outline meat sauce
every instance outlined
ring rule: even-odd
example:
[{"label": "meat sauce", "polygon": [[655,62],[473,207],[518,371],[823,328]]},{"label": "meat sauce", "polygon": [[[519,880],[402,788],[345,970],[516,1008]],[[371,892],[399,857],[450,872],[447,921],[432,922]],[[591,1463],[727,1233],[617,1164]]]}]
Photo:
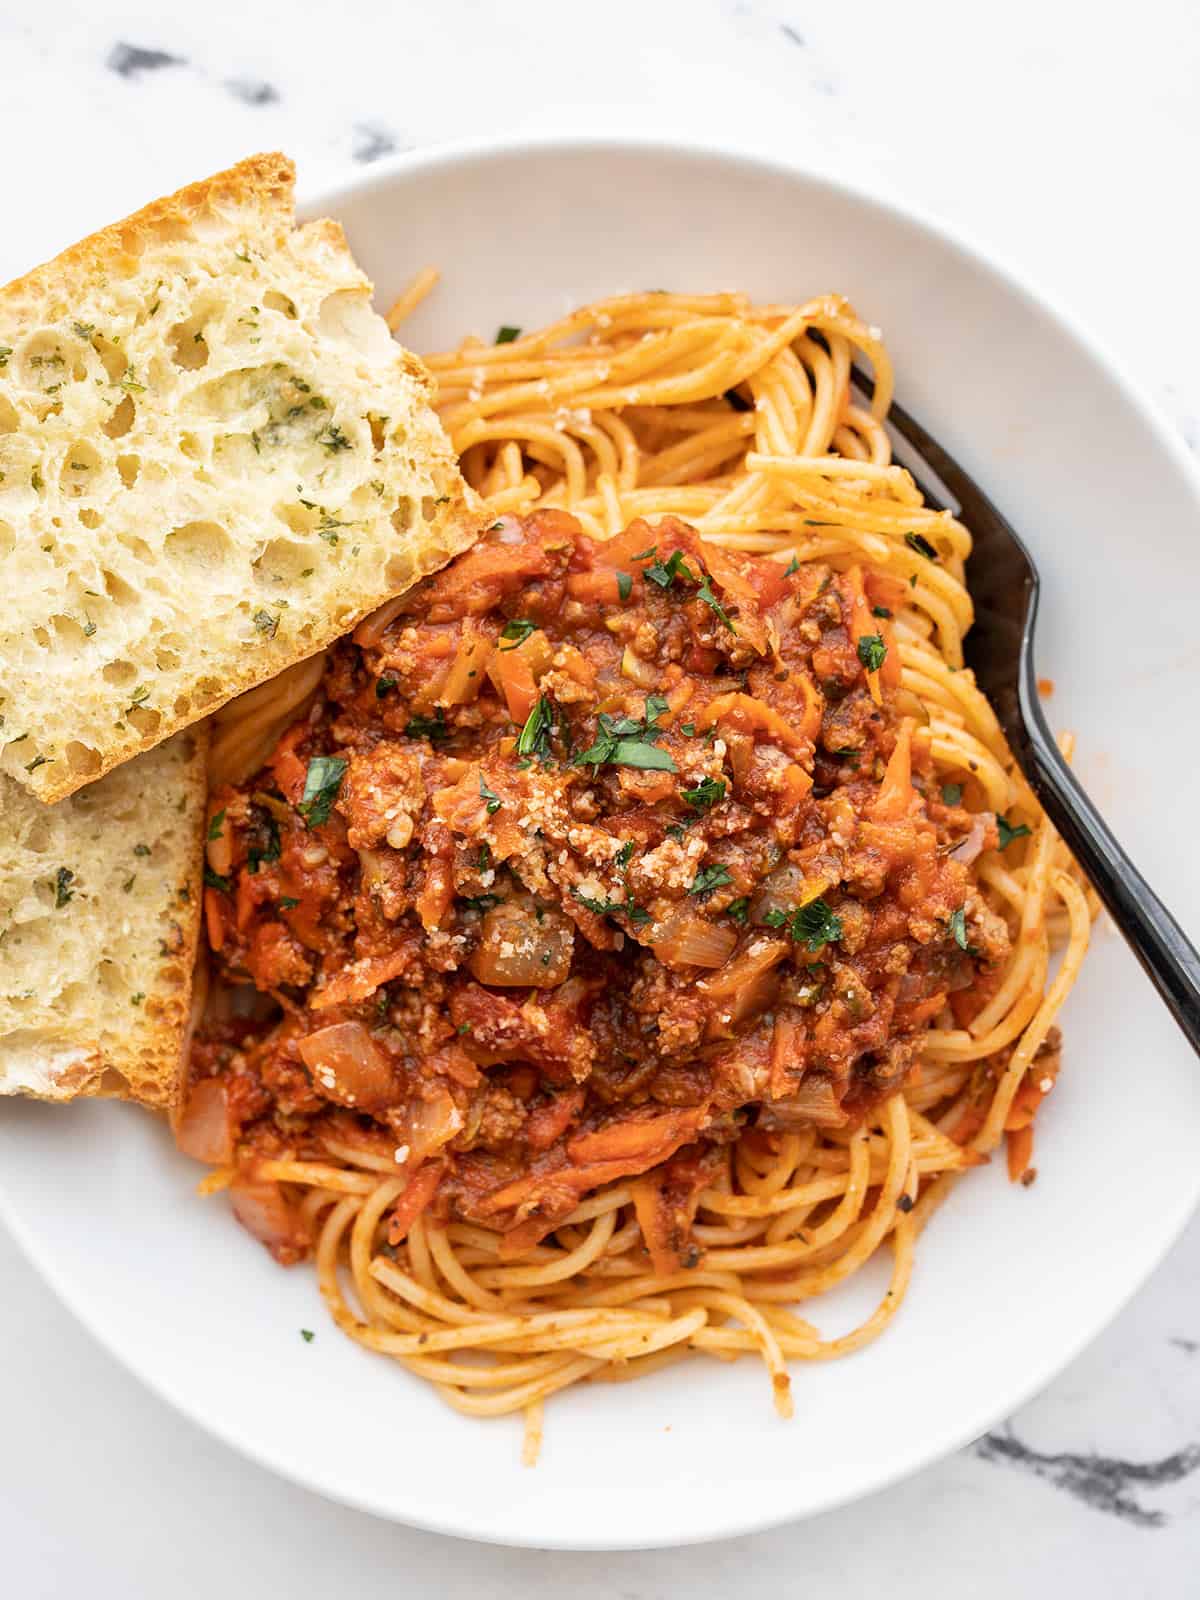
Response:
[{"label": "meat sauce", "polygon": [[1008,931],[980,899],[965,860],[997,842],[995,827],[942,796],[920,716],[906,716],[891,615],[904,591],[879,573],[740,556],[706,544],[682,521],[636,522],[611,542],[593,541],[567,513],[499,520],[474,548],[333,647],[318,697],[249,782],[213,792],[209,823],[225,871],[210,871],[205,913],[218,976],[273,998],[272,1017],[210,1025],[193,1048],[193,1085],[215,1075],[224,1085],[229,1144],[244,1175],[264,1156],[367,1152],[410,1180],[397,1205],[397,1238],[422,1206],[499,1229],[514,1250],[546,1234],[596,1186],[654,1171],[660,1200],[675,1220],[655,1256],[685,1261],[689,1199],[710,1179],[719,1148],[746,1130],[849,1127],[907,1079],[921,1033],[947,1006],[968,1015],[995,986]]}]

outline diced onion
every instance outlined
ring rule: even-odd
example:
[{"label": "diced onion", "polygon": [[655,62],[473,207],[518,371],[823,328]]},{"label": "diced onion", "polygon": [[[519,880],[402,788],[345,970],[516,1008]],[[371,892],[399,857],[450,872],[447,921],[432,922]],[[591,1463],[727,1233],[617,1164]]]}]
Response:
[{"label": "diced onion", "polygon": [[482,921],[480,942],[469,961],[470,970],[481,983],[497,986],[552,987],[562,983],[569,973],[573,951],[574,925],[564,914],[555,910],[544,910],[539,918],[533,909],[522,905],[506,904],[489,909]]},{"label": "diced onion", "polygon": [[318,1090],[329,1098],[356,1109],[369,1110],[388,1103],[395,1096],[395,1080],[389,1061],[360,1021],[346,1021],[322,1028],[300,1040],[296,1047],[301,1059],[309,1069]]},{"label": "diced onion", "polygon": [[303,1251],[308,1241],[298,1216],[276,1183],[257,1181],[237,1176],[230,1187],[232,1208],[239,1223],[274,1253]]},{"label": "diced onion", "polygon": [[211,1165],[227,1165],[233,1158],[233,1142],[228,1113],[228,1097],[225,1083],[217,1077],[199,1080],[190,1089],[176,1129],[176,1142],[181,1151],[196,1160]]},{"label": "diced onion", "polygon": [[769,1106],[770,1120],[780,1127],[796,1127],[811,1124],[821,1127],[841,1127],[848,1121],[847,1115],[840,1107],[830,1078],[820,1073],[809,1073],[804,1078],[795,1094],[784,1100],[772,1101]]},{"label": "diced onion", "polygon": [[673,914],[663,925],[653,946],[656,957],[667,966],[696,966],[713,969],[723,966],[735,948],[738,936],[734,929],[711,922],[684,908]]}]

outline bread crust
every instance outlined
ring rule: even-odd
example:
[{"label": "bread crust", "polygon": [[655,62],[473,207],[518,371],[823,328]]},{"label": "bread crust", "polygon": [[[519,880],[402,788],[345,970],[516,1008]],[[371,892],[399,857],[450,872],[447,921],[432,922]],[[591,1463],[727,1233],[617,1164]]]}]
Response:
[{"label": "bread crust", "polygon": [[[312,372],[323,354],[339,363],[341,393],[333,403],[339,426],[328,436],[340,441],[351,433],[343,413],[359,424],[378,411],[394,421],[402,442],[386,441],[379,473],[399,517],[406,503],[418,510],[397,536],[385,525],[390,506],[362,508],[363,483],[353,485],[353,510],[334,509],[332,527],[353,526],[366,552],[358,568],[350,569],[343,538],[337,575],[325,576],[331,554],[316,541],[319,528],[278,528],[264,503],[261,545],[276,535],[310,542],[319,573],[308,598],[288,588],[254,615],[268,618],[257,637],[248,627],[249,607],[255,597],[250,569],[250,537],[243,529],[234,540],[248,573],[240,607],[227,598],[216,609],[198,592],[195,616],[169,606],[176,574],[162,549],[121,580],[126,588],[156,584],[164,597],[145,602],[159,610],[148,622],[178,638],[187,627],[182,667],[161,684],[162,694],[139,706],[135,696],[161,686],[154,674],[155,636],[148,626],[130,639],[121,661],[106,661],[99,649],[92,617],[76,594],[73,608],[60,593],[47,602],[45,614],[25,617],[22,633],[48,636],[50,651],[58,650],[58,633],[87,618],[87,640],[48,659],[55,671],[45,670],[30,645],[0,637],[0,690],[14,711],[0,728],[0,768],[48,804],[57,802],[333,641],[383,602],[445,564],[476,539],[482,519],[431,406],[433,384],[420,360],[393,342],[358,356],[340,329],[325,330],[322,298],[367,301],[371,285],[354,263],[339,224],[326,219],[295,228],[293,212],[294,168],[285,155],[268,152],[163,198],[86,238],[0,291],[0,352],[10,350],[9,372],[0,370],[0,471],[6,447],[18,467],[3,474],[10,484],[32,478],[39,503],[28,508],[25,524],[6,510],[5,483],[0,480],[0,582],[4,582],[6,519],[27,562],[35,538],[49,551],[65,519],[88,513],[101,520],[90,553],[101,568],[109,551],[138,542],[135,535],[181,514],[169,503],[173,487],[183,482],[191,505],[188,526],[206,526],[202,473],[181,455],[164,461],[166,487],[157,493],[146,472],[131,490],[139,514],[131,529],[118,492],[101,514],[87,498],[63,500],[78,489],[69,479],[77,465],[86,485],[113,475],[113,467],[137,455],[133,433],[130,456],[84,428],[75,432],[101,446],[100,460],[90,476],[61,441],[46,442],[58,424],[44,372],[19,374],[21,332],[35,326],[48,341],[54,329],[66,330],[64,348],[87,368],[87,379],[66,386],[96,404],[112,405],[96,372],[94,322],[99,325],[118,287],[161,273],[165,296],[175,290],[174,329],[149,330],[143,314],[135,332],[143,350],[185,324],[189,302],[204,295],[183,282],[179,265],[195,251],[203,256],[202,290],[235,279],[221,267],[246,260],[246,276],[253,272],[253,311],[264,318],[262,291],[272,272],[312,293],[313,310],[301,313]],[[138,424],[159,425],[159,456],[189,437],[179,412],[199,386],[135,395]],[[323,461],[300,477],[300,466],[290,474],[288,515],[318,502],[309,480],[338,465]],[[13,592],[31,594],[37,587],[25,569],[8,573]],[[135,663],[128,684],[134,703],[121,702],[124,680],[107,676],[130,663]],[[3,431],[6,377],[18,430]],[[209,482],[225,489],[222,462],[205,462]],[[239,467],[250,487],[266,495],[265,467],[255,486],[250,463]],[[70,327],[88,331],[80,346],[70,346]],[[57,411],[73,403],[72,392],[58,396]],[[173,383],[181,376],[164,356],[163,365]],[[258,452],[260,435],[246,424],[240,437],[252,436]],[[107,602],[103,590],[88,588],[101,606]],[[115,684],[106,702],[102,698],[103,683]],[[55,580],[61,591],[70,585],[60,572]],[[119,396],[122,377],[107,386]],[[103,521],[107,515],[115,517],[115,533]],[[212,647],[206,657],[199,647],[207,638]],[[243,236],[254,242],[238,252]],[[365,330],[368,344],[378,332]]]}]

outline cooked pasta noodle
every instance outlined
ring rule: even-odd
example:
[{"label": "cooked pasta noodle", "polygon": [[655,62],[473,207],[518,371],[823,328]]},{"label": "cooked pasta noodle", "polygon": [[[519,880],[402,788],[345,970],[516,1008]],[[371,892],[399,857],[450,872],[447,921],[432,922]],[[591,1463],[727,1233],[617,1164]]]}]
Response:
[{"label": "cooked pasta noodle", "polygon": [[[537,1458],[546,1399],[579,1381],[626,1381],[698,1352],[728,1361],[749,1353],[763,1360],[780,1414],[791,1414],[788,1362],[839,1358],[879,1336],[906,1295],[918,1236],[951,1185],[1008,1138],[1010,1172],[1028,1180],[1033,1118],[1057,1071],[1056,1017],[1086,953],[1095,899],[1015,766],[992,710],[963,665],[963,639],[973,615],[963,573],[971,535],[949,512],[928,510],[908,472],[893,464],[884,423],[894,383],[882,337],[835,294],[797,305],[755,305],[741,295],[645,293],[598,301],[544,328],[492,345],[472,339],[426,359],[438,382],[440,412],[469,481],[497,514],[569,510],[594,538],[615,536],[634,518],[682,517],[712,543],[789,562],[820,560],[843,572],[857,563],[894,582],[893,628],[901,665],[898,707],[928,731],[939,782],[966,792],[971,810],[1001,815],[1014,833],[1007,849],[986,851],[976,867],[976,888],[1013,934],[1012,955],[991,996],[961,1021],[944,1006],[924,1033],[919,1068],[857,1128],[808,1127],[770,1139],[749,1135],[726,1147],[718,1174],[700,1194],[694,1230],[700,1264],[666,1276],[650,1270],[638,1221],[636,1184],[623,1180],[588,1197],[547,1238],[512,1257],[489,1228],[418,1213],[401,1243],[388,1244],[388,1217],[405,1184],[387,1159],[346,1137],[326,1140],[328,1162],[283,1158],[258,1165],[261,1179],[281,1183],[317,1228],[320,1290],[339,1328],[432,1384],[457,1411],[478,1417],[524,1412],[527,1462]],[[245,779],[316,692],[323,665],[318,657],[236,702],[217,716],[212,761],[216,779]],[[855,1274],[882,1250],[891,1254],[890,1280],[875,1309],[855,1331],[825,1339],[807,1318],[809,1304]],[[848,374],[859,359],[873,367],[876,394],[869,408],[853,401]],[[401,296],[388,320],[395,328],[438,280],[429,269]],[[365,638],[383,634],[397,603],[364,624]]]}]

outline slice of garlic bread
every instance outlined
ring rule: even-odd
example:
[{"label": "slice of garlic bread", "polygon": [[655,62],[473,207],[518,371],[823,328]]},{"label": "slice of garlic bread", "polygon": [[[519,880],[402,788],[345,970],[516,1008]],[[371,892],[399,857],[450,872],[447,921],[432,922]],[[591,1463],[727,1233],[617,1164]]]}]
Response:
[{"label": "slice of garlic bread", "polygon": [[46,805],[0,775],[0,1095],[23,1092],[60,1101],[82,1094],[114,1094],[168,1110],[176,1103],[202,899],[201,858],[205,804],[204,735],[186,731],[55,806]]},{"label": "slice of garlic bread", "polygon": [[473,540],[476,522],[454,456],[430,404],[431,382],[418,359],[398,346],[370,304],[371,289],[333,221],[294,225],[292,164],[282,155],[263,155],[165,199],[82,242],[0,291],[0,726],[0,769],[43,800],[54,802],[341,635],[371,609],[444,563]]}]

